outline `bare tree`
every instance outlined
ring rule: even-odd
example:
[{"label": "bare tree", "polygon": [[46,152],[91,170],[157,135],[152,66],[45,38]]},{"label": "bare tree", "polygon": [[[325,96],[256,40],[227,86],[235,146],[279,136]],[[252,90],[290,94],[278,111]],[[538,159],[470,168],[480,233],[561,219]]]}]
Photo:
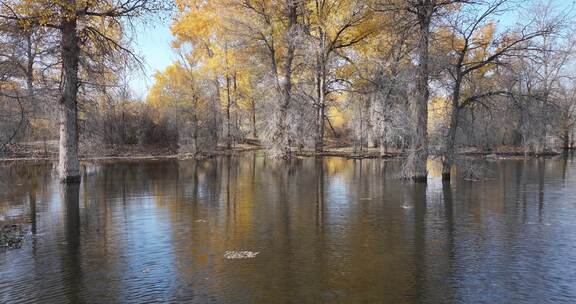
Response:
[{"label": "bare tree", "polygon": [[418,36],[416,52],[417,56],[416,91],[416,95],[411,104],[411,111],[413,127],[413,134],[410,143],[410,147],[404,170],[406,177],[413,179],[416,182],[426,182],[427,178],[427,170],[426,165],[428,157],[428,104],[430,96],[429,82],[430,80],[430,44],[434,19],[439,15],[445,13],[445,8],[458,4],[476,2],[472,0],[416,0],[402,1],[385,0],[378,2],[377,10],[387,13],[397,13],[401,12],[406,14],[408,18],[405,22],[404,26],[408,27],[417,26],[418,30]]},{"label": "bare tree", "polygon": [[[503,64],[504,60],[514,56],[524,56],[527,50],[534,50],[535,45],[531,41],[536,38],[551,33],[557,25],[550,23],[542,24],[533,30],[527,25],[521,26],[517,30],[511,29],[504,31],[496,37],[484,37],[491,34],[492,28],[492,18],[508,10],[511,2],[507,0],[499,0],[488,3],[463,5],[458,11],[445,17],[448,37],[440,41],[449,41],[446,68],[451,80],[451,93],[449,109],[450,116],[442,172],[443,179],[450,179],[450,173],[455,157],[456,134],[460,117],[460,112],[473,103],[489,97],[509,94],[504,90],[497,87],[486,90],[478,86],[473,90],[472,85],[478,83],[480,78],[490,78],[494,72],[482,68]],[[466,96],[462,95],[463,86],[468,86]]]},{"label": "bare tree", "polygon": [[[88,41],[111,52],[117,51],[130,52],[126,47],[121,44],[121,37],[115,36],[114,31],[107,32],[107,28],[101,28],[95,20],[107,20],[108,29],[117,28],[122,28],[121,19],[136,17],[158,8],[159,2],[154,1],[140,0],[85,2],[78,2],[74,0],[67,0],[56,3],[41,1],[15,1],[2,1],[0,17],[6,20],[12,20],[31,25],[56,29],[60,34],[60,41],[61,75],[59,108],[60,116],[60,127],[59,160],[58,171],[62,182],[80,182],[80,170],[78,154],[78,90],[80,86],[79,76],[82,48]],[[17,8],[21,5],[27,5],[29,9],[23,12]]]}]

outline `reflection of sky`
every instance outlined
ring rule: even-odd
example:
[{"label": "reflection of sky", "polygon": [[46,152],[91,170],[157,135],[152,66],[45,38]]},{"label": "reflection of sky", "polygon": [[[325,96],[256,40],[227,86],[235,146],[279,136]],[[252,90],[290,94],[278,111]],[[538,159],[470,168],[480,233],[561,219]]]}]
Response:
[{"label": "reflection of sky", "polygon": [[[576,196],[571,185],[563,184],[557,176],[544,176],[542,185],[538,184],[536,167],[523,172],[526,176],[525,184],[509,184],[510,188],[506,189],[509,205],[519,207],[510,209],[506,213],[496,212],[488,208],[482,209],[485,218],[482,224],[474,223],[473,218],[464,218],[456,221],[455,233],[455,250],[452,264],[455,296],[458,302],[467,303],[553,303],[572,303],[576,295],[576,276],[573,268],[576,263],[576,235],[575,208]],[[566,181],[574,181],[573,167]],[[481,204],[491,199],[487,196],[474,204]],[[481,189],[486,185],[476,182],[476,187]]]},{"label": "reflection of sky", "polygon": [[349,195],[348,188],[350,185],[347,184],[342,175],[336,175],[331,177],[325,177],[327,186],[325,190],[325,197],[328,202],[330,202],[330,206],[338,206],[338,208],[349,206],[351,199]]},{"label": "reflection of sky", "polygon": [[123,240],[119,240],[123,249],[120,264],[125,264],[125,268],[120,279],[123,286],[121,292],[125,292],[122,301],[132,300],[131,296],[136,293],[147,295],[138,301],[165,299],[171,292],[171,287],[175,285],[175,262],[172,245],[172,232],[168,211],[159,209],[152,198],[144,198],[139,200],[135,207],[125,211],[129,213],[130,217],[124,228]]}]

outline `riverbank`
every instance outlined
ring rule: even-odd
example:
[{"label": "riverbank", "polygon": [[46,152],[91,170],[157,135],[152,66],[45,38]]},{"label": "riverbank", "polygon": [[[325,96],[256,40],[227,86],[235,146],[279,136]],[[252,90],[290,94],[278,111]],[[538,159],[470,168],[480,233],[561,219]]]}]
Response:
[{"label": "riverbank", "polygon": [[[394,150],[383,153],[377,148],[364,148],[361,150],[350,147],[345,147],[343,148],[329,148],[319,152],[318,151],[310,150],[294,151],[295,155],[306,157],[323,157],[328,156],[341,157],[351,159],[370,159],[379,158],[383,159],[402,158],[406,156],[406,151]],[[494,157],[534,157],[553,156],[562,154],[563,150],[551,151],[547,151],[540,153],[527,152],[521,147],[502,146],[489,150],[483,150],[476,148],[461,148],[457,155],[471,157],[485,157],[489,158]],[[440,154],[432,152],[430,156],[440,156]]]},{"label": "riverbank", "polygon": [[[259,145],[247,143],[248,144],[238,144],[229,150],[224,147],[220,147],[216,150],[199,152],[195,154],[191,153],[178,153],[176,149],[168,147],[140,146],[126,146],[92,149],[85,147],[81,147],[80,156],[80,161],[106,161],[123,160],[130,161],[172,159],[204,159],[218,156],[233,155],[242,152],[260,150],[265,148]],[[58,158],[58,147],[56,141],[48,141],[46,145],[36,142],[28,143],[12,144],[7,148],[10,149],[0,156],[0,162],[35,162],[56,161]]]},{"label": "riverbank", "polygon": [[[247,151],[266,150],[267,148],[255,140],[236,145],[230,149],[220,145],[217,150],[199,152],[195,154],[189,153],[178,153],[176,149],[168,147],[127,146],[92,149],[81,147],[80,157],[81,161],[113,161],[117,160],[132,161],[172,159],[204,159],[218,156],[233,155]],[[405,157],[405,151],[390,149],[382,154],[379,148],[357,148],[343,145],[337,142],[331,142],[321,152],[313,149],[294,149],[292,154],[298,157],[340,157],[350,159],[389,159]],[[58,150],[57,141],[48,141],[44,142],[33,142],[13,144],[0,157],[0,162],[33,162],[54,161],[58,159]],[[562,150],[551,150],[538,154],[527,152],[522,147],[500,146],[490,150],[485,150],[474,147],[461,147],[458,155],[472,157],[531,157],[552,156],[562,154]],[[434,156],[439,154],[430,153]]]}]

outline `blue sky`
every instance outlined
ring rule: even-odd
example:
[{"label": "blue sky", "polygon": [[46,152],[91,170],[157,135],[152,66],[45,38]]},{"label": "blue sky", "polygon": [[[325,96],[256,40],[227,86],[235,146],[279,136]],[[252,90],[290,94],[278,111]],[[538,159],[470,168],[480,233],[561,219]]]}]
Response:
[{"label": "blue sky", "polygon": [[142,98],[146,97],[148,89],[153,83],[153,76],[155,71],[163,69],[176,59],[175,54],[170,45],[172,38],[169,27],[172,19],[167,17],[166,19],[146,24],[138,25],[136,29],[134,45],[135,50],[144,58],[145,68],[145,72],[137,72],[131,73],[130,82],[130,86],[136,96],[134,97]]}]

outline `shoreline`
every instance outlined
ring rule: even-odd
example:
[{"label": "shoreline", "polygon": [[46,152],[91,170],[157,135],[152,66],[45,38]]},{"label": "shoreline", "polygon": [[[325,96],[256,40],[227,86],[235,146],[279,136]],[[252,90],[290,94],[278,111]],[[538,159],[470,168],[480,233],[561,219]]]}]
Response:
[{"label": "shoreline", "polygon": [[[166,160],[172,159],[179,160],[189,160],[193,159],[200,160],[207,159],[215,157],[236,155],[240,153],[258,151],[264,151],[268,150],[266,147],[249,145],[251,146],[240,146],[235,148],[210,151],[205,151],[194,154],[190,153],[176,153],[153,151],[146,153],[145,150],[136,152],[126,150],[116,154],[98,156],[94,155],[80,155],[80,162],[131,161],[143,161]],[[405,153],[399,151],[380,154],[379,149],[365,149],[362,151],[352,151],[350,146],[345,148],[328,148],[322,151],[306,150],[297,150],[292,152],[295,157],[313,157],[317,158],[330,157],[337,157],[354,160],[359,159],[402,159],[406,157]],[[509,151],[463,151],[457,154],[461,156],[468,157],[488,158],[503,157],[534,158],[556,156],[572,152],[569,150],[564,150],[560,152],[547,152],[538,154],[507,150]],[[58,160],[57,154],[51,153],[50,157],[40,157],[27,155],[10,157],[0,157],[0,163],[25,162],[39,163],[42,162],[53,162]],[[441,157],[437,154],[430,154],[431,157]]]}]

